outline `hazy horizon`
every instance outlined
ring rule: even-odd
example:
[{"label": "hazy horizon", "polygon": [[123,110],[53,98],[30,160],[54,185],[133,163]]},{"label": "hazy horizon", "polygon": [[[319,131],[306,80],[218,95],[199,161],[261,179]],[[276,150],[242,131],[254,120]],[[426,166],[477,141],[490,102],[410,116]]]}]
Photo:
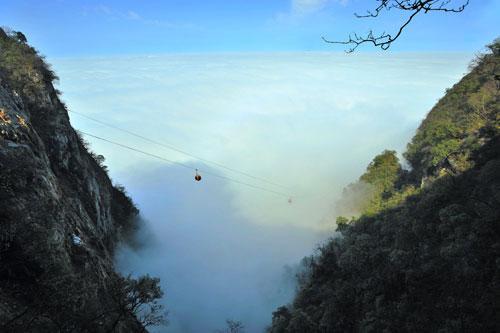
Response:
[{"label": "hazy horizon", "polygon": [[[365,1],[342,0],[264,0],[202,1],[198,0],[141,2],[126,0],[98,0],[78,1],[50,0],[42,2],[31,0],[4,0],[5,4],[0,12],[0,23],[23,32],[41,52],[51,58],[59,56],[78,56],[130,54],[157,54],[166,52],[273,51],[344,51],[344,45],[327,44],[322,40],[322,36],[332,40],[343,40],[354,31],[363,34],[373,29],[374,33],[396,31],[404,17],[397,11],[386,12],[383,20],[371,19],[362,20],[355,18],[354,13],[363,13],[376,6]],[[498,36],[497,15],[500,3],[494,0],[470,1],[465,11],[459,15],[438,13],[419,15],[405,31],[404,36],[391,46],[391,51],[478,51]],[[369,45],[360,48],[359,52],[374,51]]]},{"label": "hazy horizon", "polygon": [[[412,54],[346,55],[307,52],[301,53],[164,55],[151,57],[116,57],[77,59],[50,59],[61,79],[58,87],[70,110],[76,111],[159,141],[168,143],[201,157],[289,186],[294,194],[292,205],[285,198],[205,175],[201,183],[195,183],[191,171],[122,149],[91,138],[92,150],[104,155],[113,181],[124,185],[140,209],[146,228],[142,233],[144,247],[138,250],[122,249],[116,260],[122,273],[149,274],[161,277],[172,332],[189,332],[210,331],[224,327],[226,318],[241,320],[251,332],[261,330],[269,323],[274,308],[291,300],[294,289],[283,267],[296,265],[302,257],[310,255],[318,244],[333,234],[335,214],[333,204],[344,186],[357,179],[372,158],[385,149],[394,149],[401,153],[421,120],[435,103],[466,71],[473,55],[458,53],[437,54],[423,53]],[[140,140],[70,113],[72,125],[76,128],[196,167],[269,188],[273,187],[202,163],[189,157]]]}]

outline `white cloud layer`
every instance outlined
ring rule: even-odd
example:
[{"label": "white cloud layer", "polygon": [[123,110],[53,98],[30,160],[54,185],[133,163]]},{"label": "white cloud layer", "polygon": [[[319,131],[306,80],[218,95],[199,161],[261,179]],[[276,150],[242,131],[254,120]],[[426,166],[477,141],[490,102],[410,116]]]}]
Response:
[{"label": "white cloud layer", "polygon": [[[447,87],[451,86],[465,70],[469,55],[394,54],[350,55],[325,53],[279,54],[206,55],[177,55],[146,57],[101,58],[56,61],[54,65],[61,78],[61,89],[70,108],[161,141],[169,143],[202,157],[287,185],[292,195],[303,198],[289,208],[284,199],[235,184],[229,183],[241,213],[262,224],[293,223],[310,226],[318,221],[342,186],[356,178],[375,154],[386,148],[403,150],[419,122]],[[190,158],[109,129],[73,115],[72,120],[77,128],[118,140],[174,160],[190,162]],[[112,172],[125,172],[135,164],[156,165],[160,162],[136,154],[131,160],[128,153],[100,142],[94,142],[95,149],[107,156]],[[249,182],[256,181],[221,170],[225,175]],[[186,182],[192,181],[189,170],[186,174]],[[282,209],[275,208],[284,201]]]},{"label": "white cloud layer", "polygon": [[[125,271],[159,274],[167,292],[167,306],[171,312],[172,332],[193,332],[210,331],[223,326],[226,316],[254,324],[249,331],[258,331],[270,318],[270,309],[288,299],[289,291],[275,291],[269,281],[279,281],[283,265],[293,263],[310,253],[318,240],[331,234],[335,214],[330,207],[344,186],[358,177],[374,155],[387,148],[402,151],[422,118],[447,88],[457,81],[466,69],[470,54],[376,54],[282,53],[273,54],[179,55],[78,59],[62,59],[52,62],[61,80],[62,96],[70,108],[159,141],[167,142],[197,155],[289,186],[295,196],[291,206],[284,198],[204,175],[202,183],[195,183],[191,172],[91,139],[94,151],[106,156],[113,178],[126,186],[141,209],[158,241],[138,252],[125,252],[118,262]],[[181,154],[158,147],[71,114],[73,124],[76,128],[204,169],[205,165]],[[226,176],[257,184],[254,180],[215,169]]]}]

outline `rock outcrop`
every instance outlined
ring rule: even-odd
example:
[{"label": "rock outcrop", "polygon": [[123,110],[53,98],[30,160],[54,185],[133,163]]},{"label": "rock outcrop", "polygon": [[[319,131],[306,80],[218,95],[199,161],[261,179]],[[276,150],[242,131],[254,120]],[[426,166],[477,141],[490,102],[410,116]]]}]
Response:
[{"label": "rock outcrop", "polygon": [[118,276],[113,267],[113,252],[120,238],[134,228],[135,218],[138,212],[121,187],[115,187],[95,155],[88,151],[85,143],[71,126],[66,108],[52,84],[55,75],[32,47],[18,33],[7,34],[2,30],[0,34],[0,331],[38,332],[101,331],[133,332],[143,330],[134,315],[126,312],[117,320],[107,312],[114,308]]}]

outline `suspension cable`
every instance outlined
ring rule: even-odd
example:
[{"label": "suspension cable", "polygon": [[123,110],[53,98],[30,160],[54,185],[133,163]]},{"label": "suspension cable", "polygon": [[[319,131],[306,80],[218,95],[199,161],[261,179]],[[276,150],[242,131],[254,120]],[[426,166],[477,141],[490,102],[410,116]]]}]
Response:
[{"label": "suspension cable", "polygon": [[144,151],[140,149],[136,148],[114,141],[98,136],[82,131],[77,131],[80,133],[87,136],[127,149],[151,157],[161,160],[170,164],[175,164],[188,169],[193,170],[197,170],[205,174],[220,178],[228,181],[249,187],[259,190],[275,194],[281,196],[291,198],[289,197],[294,197],[288,194],[270,189],[248,183],[240,181],[230,177],[225,176],[208,171],[195,168],[187,164],[180,162],[168,159],[161,156]]},{"label": "suspension cable", "polygon": [[160,146],[177,152],[193,158],[206,163],[211,164],[229,171],[266,183],[283,189],[290,190],[290,188],[286,186],[280,184],[261,177],[255,176],[247,172],[241,171],[224,165],[220,163],[209,160],[190,153],[184,150],[178,148],[170,144],[160,142],[146,137],[142,135],[136,133],[102,121],[93,117],[88,116],[82,113],[75,111],[67,110],[70,112],[105,126],[118,130],[146,141]]}]

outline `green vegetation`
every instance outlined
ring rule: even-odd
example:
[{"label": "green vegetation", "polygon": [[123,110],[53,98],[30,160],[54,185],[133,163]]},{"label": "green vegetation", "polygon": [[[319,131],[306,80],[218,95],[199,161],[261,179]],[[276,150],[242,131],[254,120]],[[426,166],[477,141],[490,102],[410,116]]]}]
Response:
[{"label": "green vegetation", "polygon": [[0,77],[8,83],[12,89],[27,96],[35,96],[48,84],[52,83],[57,77],[50,67],[38,53],[34,48],[27,44],[27,38],[20,32],[10,31],[6,32],[0,28]]},{"label": "green vegetation", "polygon": [[[373,215],[384,209],[397,206],[409,195],[417,193],[417,190],[414,185],[404,182],[408,176],[408,172],[402,169],[395,151],[387,150],[376,156],[367,168],[366,172],[361,176],[357,182],[348,186],[344,191],[342,197],[336,205],[340,212],[346,211],[346,205],[348,211],[352,214],[357,215],[361,214],[369,215]],[[347,223],[347,218],[340,217],[343,223]]]},{"label": "green vegetation", "polygon": [[425,185],[446,174],[456,174],[472,168],[471,154],[500,130],[500,104],[498,92],[500,88],[499,78],[500,56],[499,41],[496,41],[487,47],[490,52],[477,57],[471,65],[471,72],[452,88],[447,90],[446,94],[430,112],[417,131],[404,154],[411,167],[410,171],[403,170],[394,151],[386,151],[375,157],[359,180],[345,189],[342,197],[337,204],[338,211],[343,213],[372,215],[400,204],[409,196],[418,193]]},{"label": "green vegetation", "polygon": [[404,155],[412,167],[408,172],[402,169],[394,152],[386,151],[376,157],[357,183],[351,184],[345,191],[340,204],[351,204],[347,211],[361,213],[360,217],[349,220],[341,216],[337,218],[339,237],[332,239],[320,248],[319,254],[308,259],[308,272],[300,277],[298,294],[292,304],[276,309],[269,332],[500,332],[500,110],[499,106],[500,70],[500,41],[489,46],[490,53],[478,57],[470,72],[439,101],[421,125]]},{"label": "green vegetation", "polygon": [[395,189],[395,184],[401,174],[402,170],[395,152],[386,150],[381,154],[375,157],[373,161],[369,165],[366,172],[360,177],[360,181],[369,184],[372,190],[371,197],[363,210],[367,214],[373,214],[383,209],[388,207],[389,203],[388,199],[391,198]]},{"label": "green vegetation", "polygon": [[404,156],[409,162],[413,170],[414,179],[435,175],[438,170],[446,164],[451,164],[456,171],[463,171],[471,167],[469,158],[471,153],[477,149],[482,137],[489,136],[500,129],[499,101],[498,88],[499,90],[500,42],[498,40],[488,46],[490,53],[479,56],[470,67],[474,69],[451,89],[447,91],[446,95],[440,100],[425,119],[410,143]]}]

